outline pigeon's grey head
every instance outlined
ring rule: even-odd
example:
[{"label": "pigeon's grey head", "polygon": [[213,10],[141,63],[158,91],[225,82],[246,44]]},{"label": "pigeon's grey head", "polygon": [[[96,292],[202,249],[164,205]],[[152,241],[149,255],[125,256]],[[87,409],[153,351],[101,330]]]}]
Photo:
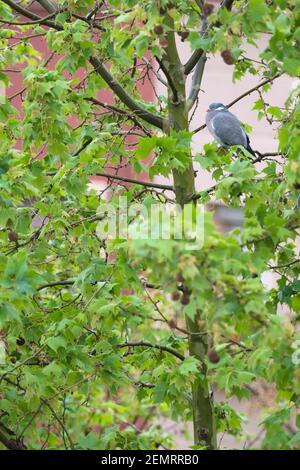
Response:
[{"label": "pigeon's grey head", "polygon": [[220,112],[222,116],[224,112],[228,112],[228,110],[226,106],[219,102],[215,102],[210,104],[206,114],[205,121],[206,119],[206,124],[210,130],[211,133],[212,131],[213,133],[212,129],[210,129],[210,124],[215,117],[217,116]]},{"label": "pigeon's grey head", "polygon": [[216,111],[227,110],[226,106],[221,103],[217,102],[213,103],[212,102],[209,106],[208,112],[209,111]]}]

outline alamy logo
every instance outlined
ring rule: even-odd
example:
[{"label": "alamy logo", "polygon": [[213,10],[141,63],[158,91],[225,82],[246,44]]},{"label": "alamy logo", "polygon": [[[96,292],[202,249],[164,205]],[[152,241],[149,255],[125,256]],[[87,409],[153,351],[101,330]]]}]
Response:
[{"label": "alamy logo", "polygon": [[6,88],[4,82],[0,80],[0,104],[4,104],[6,99]]},{"label": "alamy logo", "polygon": [[300,364],[300,339],[298,339],[293,342],[291,346],[295,350],[292,355],[291,359],[292,359],[293,364],[298,365]]},{"label": "alamy logo", "polygon": [[6,351],[5,344],[0,338],[0,366],[5,364],[6,355]]},{"label": "alamy logo", "polygon": [[202,247],[204,235],[204,206],[191,204],[187,204],[182,208],[176,204],[167,204],[153,203],[148,205],[140,204],[132,204],[128,206],[128,201],[126,196],[120,196],[117,203],[104,203],[99,206],[97,213],[100,220],[97,226],[97,234],[100,239],[108,239],[155,240],[163,239],[164,240],[184,240],[196,245],[198,249]]}]

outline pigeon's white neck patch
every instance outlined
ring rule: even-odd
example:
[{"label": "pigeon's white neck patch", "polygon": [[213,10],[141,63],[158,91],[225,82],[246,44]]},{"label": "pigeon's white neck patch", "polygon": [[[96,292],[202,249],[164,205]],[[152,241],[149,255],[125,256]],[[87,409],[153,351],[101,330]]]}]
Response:
[{"label": "pigeon's white neck patch", "polygon": [[216,111],[223,110],[226,108],[222,106],[221,106],[217,108],[216,107]]}]

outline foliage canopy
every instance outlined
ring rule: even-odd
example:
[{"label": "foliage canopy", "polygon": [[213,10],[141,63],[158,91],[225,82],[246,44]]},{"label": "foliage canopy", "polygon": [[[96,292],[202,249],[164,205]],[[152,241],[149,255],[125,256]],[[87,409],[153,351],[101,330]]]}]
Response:
[{"label": "foliage canopy", "polygon": [[[216,448],[215,429],[243,438],[243,416],[229,406],[227,398],[250,398],[254,381],[261,379],[274,386],[275,398],[264,414],[262,449],[292,449],[300,446],[299,415],[295,420],[300,400],[300,371],[293,357],[300,307],[299,260],[296,241],[299,220],[298,199],[300,184],[299,84],[300,62],[300,5],[298,1],[226,0],[214,7],[199,0],[77,1],[38,2],[46,8],[43,20],[28,6],[0,0],[0,80],[9,87],[19,69],[23,86],[0,104],[0,243],[1,247],[0,312],[1,346],[6,355],[0,368],[0,442],[6,448],[151,449],[175,445],[162,423],[165,418],[171,418],[183,426],[194,418],[196,448]],[[191,155],[192,130],[188,126],[188,112],[195,107],[207,56],[221,53],[225,62],[232,65],[233,80],[242,80],[247,72],[256,76],[261,97],[253,103],[259,117],[277,124],[278,150],[275,155],[260,154],[255,162],[233,150],[221,152],[215,143],[206,145],[197,155]],[[106,224],[101,209],[108,193],[112,204],[117,203],[121,191],[130,206],[138,201],[148,206],[159,200],[163,208],[174,193],[180,205],[218,200],[231,207],[244,207],[244,226],[226,235],[217,231],[209,213],[205,217],[205,237],[203,249],[187,250],[185,240],[102,240],[97,235],[97,224]],[[138,182],[124,189],[124,181],[113,178],[106,179],[107,189],[99,194],[88,186],[90,176],[120,169],[130,163]],[[266,104],[263,95],[282,73],[295,78],[295,85],[283,108]],[[216,183],[209,191],[195,192],[192,160],[211,172]],[[143,99],[143,82],[151,83],[156,78],[167,84],[168,98],[159,95],[154,103]],[[193,53],[187,64],[179,66],[174,34],[190,43]],[[173,174],[174,185],[168,193],[157,184],[143,185],[142,172],[151,178]],[[243,57],[245,43],[257,45],[263,36],[268,39],[258,62]],[[260,278],[268,269],[278,274],[277,287],[267,291]],[[210,384],[226,393],[225,402],[211,404],[208,397]],[[185,94],[185,77],[194,74],[192,93]],[[290,316],[277,315],[280,305],[289,306]],[[40,52],[40,41],[47,43],[47,51]]]}]

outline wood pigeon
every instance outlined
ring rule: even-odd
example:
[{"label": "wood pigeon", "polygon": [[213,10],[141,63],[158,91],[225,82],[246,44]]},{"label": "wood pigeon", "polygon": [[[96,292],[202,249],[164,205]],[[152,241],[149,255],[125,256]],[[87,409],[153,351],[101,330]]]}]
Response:
[{"label": "wood pigeon", "polygon": [[223,148],[228,148],[235,145],[241,145],[250,153],[256,157],[255,153],[250,146],[249,138],[238,119],[221,103],[211,103],[207,111],[206,118],[206,124],[210,132],[216,140],[220,143]]}]

